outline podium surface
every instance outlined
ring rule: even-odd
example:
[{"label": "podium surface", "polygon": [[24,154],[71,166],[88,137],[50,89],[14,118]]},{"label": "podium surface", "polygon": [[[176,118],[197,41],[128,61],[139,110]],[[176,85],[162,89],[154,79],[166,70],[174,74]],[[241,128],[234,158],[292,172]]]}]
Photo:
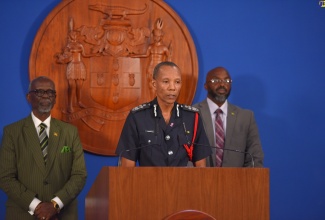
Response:
[{"label": "podium surface", "polygon": [[160,220],[165,219],[174,213],[184,210],[196,210],[204,212],[212,216],[217,219],[228,220],[269,220],[269,169],[265,168],[211,168],[147,167],[137,167],[133,168],[117,167],[103,167],[86,197],[86,219],[134,220],[138,219],[145,220]]}]

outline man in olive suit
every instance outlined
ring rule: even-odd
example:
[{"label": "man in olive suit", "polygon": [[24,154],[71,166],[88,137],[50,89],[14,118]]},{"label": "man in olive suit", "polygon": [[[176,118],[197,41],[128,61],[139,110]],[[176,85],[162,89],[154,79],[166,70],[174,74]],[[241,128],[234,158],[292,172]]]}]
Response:
[{"label": "man in olive suit", "polygon": [[0,188],[7,194],[8,198],[6,205],[6,220],[27,219],[49,219],[47,220],[65,219],[69,220],[78,219],[77,202],[76,198],[83,188],[85,184],[87,176],[83,151],[76,127],[51,117],[51,111],[56,101],[55,83],[50,79],[44,76],[39,76],[30,83],[27,98],[32,108],[31,114],[27,117],[4,128],[3,133],[2,144],[0,150]]}]

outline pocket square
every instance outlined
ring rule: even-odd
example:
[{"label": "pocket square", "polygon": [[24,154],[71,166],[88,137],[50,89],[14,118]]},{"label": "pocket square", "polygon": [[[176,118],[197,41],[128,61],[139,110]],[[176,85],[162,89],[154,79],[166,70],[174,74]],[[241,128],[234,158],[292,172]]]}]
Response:
[{"label": "pocket square", "polygon": [[71,147],[65,146],[63,146],[62,150],[61,148],[61,153],[64,153],[71,152]]}]

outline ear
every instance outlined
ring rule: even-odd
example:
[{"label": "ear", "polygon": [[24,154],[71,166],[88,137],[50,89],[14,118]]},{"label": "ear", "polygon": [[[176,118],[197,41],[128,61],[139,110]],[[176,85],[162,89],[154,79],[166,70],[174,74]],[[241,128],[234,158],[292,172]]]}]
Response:
[{"label": "ear", "polygon": [[204,87],[206,91],[207,89],[207,83],[204,83]]},{"label": "ear", "polygon": [[31,97],[29,93],[27,93],[26,96],[27,101],[30,103],[31,103]]},{"label": "ear", "polygon": [[153,88],[156,90],[157,82],[157,81],[153,79],[151,82]]}]

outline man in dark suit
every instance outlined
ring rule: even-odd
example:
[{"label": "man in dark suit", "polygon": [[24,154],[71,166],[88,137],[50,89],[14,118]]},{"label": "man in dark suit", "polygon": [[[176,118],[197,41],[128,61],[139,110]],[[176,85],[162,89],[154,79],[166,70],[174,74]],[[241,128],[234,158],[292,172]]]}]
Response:
[{"label": "man in dark suit", "polygon": [[[206,81],[204,87],[207,91],[207,98],[201,102],[193,105],[199,109],[208,138],[213,151],[212,155],[207,158],[207,166],[238,167],[251,167],[254,163],[256,167],[263,167],[263,162],[264,156],[254,115],[252,111],[243,109],[228,102],[227,99],[230,94],[232,80],[228,71],[222,67],[218,67],[209,71],[206,77]],[[216,111],[217,109],[221,109],[221,114],[220,114],[225,137],[222,141],[224,150],[218,148],[216,144],[217,139],[215,133],[215,120],[217,116]],[[217,153],[221,153],[221,164],[218,165],[216,157]],[[231,150],[236,150],[236,152]]]},{"label": "man in dark suit", "polygon": [[[51,79],[41,76],[31,81],[27,98],[32,107],[32,111],[29,116],[4,128],[2,143],[0,150],[0,188],[7,194],[8,198],[6,205],[6,220],[27,219],[65,219],[69,220],[74,219],[78,219],[77,204],[76,198],[83,188],[85,184],[87,175],[85,164],[83,151],[76,127],[51,117],[51,111],[56,101],[56,94],[54,82]],[[40,123],[45,124],[40,127]]]}]

